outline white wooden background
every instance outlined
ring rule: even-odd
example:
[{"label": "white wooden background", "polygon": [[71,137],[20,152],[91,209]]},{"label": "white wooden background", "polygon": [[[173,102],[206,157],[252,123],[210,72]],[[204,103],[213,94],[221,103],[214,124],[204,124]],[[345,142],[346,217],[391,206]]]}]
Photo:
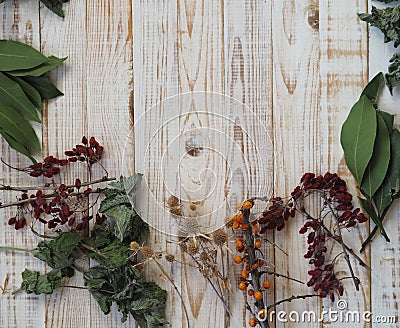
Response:
[{"label": "white wooden background", "polygon": [[[379,31],[370,29],[356,17],[356,12],[366,12],[374,1],[350,0],[135,0],[95,1],[73,0],[65,5],[66,19],[61,19],[34,0],[9,0],[0,6],[0,38],[22,41],[34,46],[47,55],[68,56],[68,61],[49,75],[66,95],[44,105],[42,126],[36,128],[42,139],[43,154],[62,155],[63,150],[78,142],[82,135],[95,136],[102,141],[107,151],[104,164],[114,176],[136,170],[145,172],[159,189],[160,172],[153,166],[161,152],[157,149],[149,149],[148,161],[142,162],[147,141],[138,140],[124,149],[124,145],[137,118],[162,100],[181,93],[196,91],[211,91],[236,98],[252,109],[256,119],[242,118],[240,111],[228,112],[251,136],[240,136],[227,129],[226,134],[247,149],[250,137],[257,145],[262,159],[248,158],[249,168],[240,167],[232,154],[223,154],[236,173],[235,180],[240,185],[231,201],[240,200],[241,194],[256,192],[260,165],[265,169],[276,195],[284,195],[290,192],[304,172],[337,172],[351,184],[352,180],[346,168],[339,141],[340,127],[370,76],[385,68],[393,50],[390,45],[384,45]],[[133,319],[122,325],[117,310],[105,317],[85,290],[61,289],[51,296],[11,295],[10,291],[20,286],[20,273],[25,267],[42,270],[42,263],[23,254],[0,252],[0,282],[10,273],[9,291],[0,297],[0,327],[136,327]],[[399,315],[398,306],[400,295],[400,206],[395,206],[385,223],[392,240],[390,244],[377,237],[372,246],[363,256],[372,269],[371,274],[355,263],[355,270],[362,283],[358,294],[348,280],[343,298],[348,301],[348,310],[370,311],[375,315]],[[190,312],[192,327],[243,327],[246,318],[241,294],[236,292],[230,299],[235,318],[230,321],[225,318],[223,308],[203,279],[190,267],[168,266],[168,270],[180,288]],[[308,262],[303,259],[305,243],[298,235],[297,224],[275,236],[275,242],[289,253],[289,258],[278,251],[268,252],[277,272],[289,273],[303,280],[307,279]],[[151,276],[168,291],[167,315],[171,327],[186,327],[180,301],[171,287],[156,272]],[[1,217],[0,243],[30,248],[38,241],[28,233],[16,232],[6,224],[9,212],[3,211]],[[294,294],[307,292],[308,288],[276,278],[270,297],[277,300]],[[321,310],[331,305],[316,298],[284,304],[278,308],[286,311]],[[331,323],[303,324],[277,323],[275,327],[396,327],[396,324],[351,324]],[[30,179],[4,166],[0,166],[0,183],[13,185],[30,183]],[[172,135],[198,125],[207,126],[212,120],[188,118],[168,127]],[[368,233],[368,226],[362,226],[345,235],[346,242],[357,250]],[[29,162],[14,152],[1,140],[1,157],[10,164],[24,166]],[[152,231],[150,242],[172,252],[177,251],[162,232]],[[398,93],[392,98],[386,90],[382,100],[382,108],[393,113],[399,112]],[[210,164],[218,183],[225,180],[225,162],[216,160]],[[149,116],[148,128],[162,124],[169,107],[159,106],[160,113]],[[158,224],[160,207],[155,204],[150,210]],[[169,145],[169,134],[165,134],[159,145]],[[215,201],[219,203],[221,186],[217,185]],[[70,284],[82,285],[81,277],[76,277]],[[249,171],[252,184],[245,186]],[[266,139],[264,125],[271,138]],[[230,264],[233,278],[236,269]],[[191,163],[197,168],[196,160],[195,156]],[[204,170],[204,162],[197,167]]]}]

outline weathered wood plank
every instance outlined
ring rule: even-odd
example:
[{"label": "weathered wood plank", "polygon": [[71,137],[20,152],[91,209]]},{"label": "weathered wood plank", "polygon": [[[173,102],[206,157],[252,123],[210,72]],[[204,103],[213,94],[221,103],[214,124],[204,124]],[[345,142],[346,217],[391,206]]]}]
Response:
[{"label": "weathered wood plank", "polygon": [[[174,107],[162,106],[155,106],[161,101],[178,93],[178,69],[177,2],[168,0],[155,2],[148,0],[146,1],[133,1],[133,24],[132,31],[133,35],[134,97],[134,133],[130,137],[129,142],[134,143],[135,149],[134,163],[136,172],[143,173],[143,190],[138,194],[139,211],[144,219],[148,221],[152,227],[158,227],[151,230],[148,242],[154,249],[162,249],[179,257],[179,247],[174,243],[169,243],[170,237],[163,232],[171,232],[170,225],[170,215],[166,205],[169,197],[174,191],[168,192],[169,184],[163,180],[176,173],[177,168],[173,166],[171,171],[160,169],[158,164],[168,147],[168,141],[173,140],[168,134],[175,135],[178,130],[174,130],[175,123],[163,125],[169,116],[169,111],[175,111]],[[171,284],[167,282],[155,264],[150,262],[146,269],[146,274],[148,278],[155,281],[168,292],[166,315],[171,327],[185,326],[185,319],[180,299]],[[179,264],[168,264],[163,266],[180,290],[181,270]],[[152,139],[154,144],[149,147]],[[162,132],[157,133],[160,127]]]},{"label": "weathered wood plank", "polygon": [[[105,149],[105,155],[102,163],[111,177],[118,177],[122,174],[128,175],[133,173],[133,150],[132,145],[124,146],[132,125],[131,106],[133,77],[132,76],[132,5],[130,1],[124,0],[106,1],[86,2],[86,52],[87,56],[85,73],[86,77],[86,97],[88,136],[94,136],[101,142]],[[102,327],[106,326],[115,327],[121,325],[121,316],[115,306],[109,316],[104,316],[95,300],[90,297],[90,327]],[[99,178],[103,176],[105,172],[98,168],[93,173]],[[135,326],[135,321],[130,316],[125,326]],[[132,160],[123,162],[124,157]],[[92,211],[96,212],[96,206]]]},{"label": "weathered wood plank", "polygon": [[[19,252],[1,251],[0,256],[1,267],[0,272],[0,284],[4,281],[6,274],[10,274],[10,278],[7,293],[0,296],[0,327],[44,327],[45,311],[44,296],[29,295],[22,293],[15,295],[10,294],[15,290],[19,288],[22,280],[21,273],[26,268],[44,271],[43,264],[28,254]],[[37,2],[25,1],[8,1],[0,6],[0,16],[2,20],[0,27],[0,39],[10,39],[26,43],[40,50],[39,10]],[[8,218],[16,214],[16,208],[1,210],[1,218],[0,245],[11,246],[29,249],[33,248],[39,240],[26,230],[15,231],[13,227],[7,225]],[[7,185],[30,185],[38,182],[26,175],[0,164],[0,183]],[[27,158],[16,154],[0,137],[0,156],[5,162],[17,167],[24,167],[31,164]],[[13,201],[17,195],[1,191],[0,196],[2,203]],[[41,139],[41,124],[35,124],[35,130]]]},{"label": "weathered wood plank", "polygon": [[[320,146],[319,87],[320,80],[319,73],[319,41],[318,26],[310,24],[309,15],[314,11],[318,10],[315,1],[274,1],[273,6],[273,106],[275,189],[276,196],[288,196],[305,172],[320,170],[321,156],[319,150]],[[298,218],[295,222],[288,222],[289,227],[283,231],[275,233],[275,242],[289,254],[289,256],[281,255],[275,257],[275,265],[276,271],[304,281],[308,280],[308,267],[307,260],[303,256],[307,247],[306,241],[298,233],[298,227],[302,219]],[[275,288],[276,296],[276,301],[295,295],[307,294],[310,292],[306,286],[295,282],[277,281]],[[319,301],[316,297],[284,304],[276,308],[276,312],[283,310],[288,314],[293,310],[300,314],[305,309],[312,309],[318,313]],[[286,322],[277,321],[277,327],[290,327],[294,323]],[[296,323],[296,327],[309,327],[310,323]]]},{"label": "weathered wood plank", "polygon": [[[355,183],[345,164],[340,143],[340,129],[352,106],[358,98],[367,81],[368,65],[367,59],[368,53],[367,28],[355,15],[359,12],[366,12],[366,1],[358,1],[338,3],[338,1],[326,1],[320,3],[321,84],[321,120],[323,124],[320,134],[323,171],[328,170],[336,172],[348,182],[349,191],[355,196],[358,192],[355,187]],[[340,298],[348,302],[347,310],[370,311],[370,295],[369,272],[360,266],[352,257],[351,259],[355,274],[361,280],[360,291],[357,292],[351,279],[343,280],[345,294]],[[368,224],[362,224],[348,232],[344,228],[342,232],[345,243],[356,251],[360,249],[361,242],[368,235]],[[342,257],[337,267],[339,275],[348,275],[348,267]],[[368,323],[363,322],[359,323],[353,322],[347,324],[352,327],[369,327]],[[325,309],[330,308],[337,310],[337,305],[325,300],[324,305]],[[343,322],[339,322],[328,323],[330,327],[343,327]],[[369,262],[369,254],[367,251],[362,257],[368,265]],[[335,247],[332,252],[332,256],[342,251],[339,247]]]},{"label": "weathered wood plank", "polygon": [[[74,1],[73,3],[64,5],[66,18],[62,19],[42,5],[40,10],[41,26],[41,49],[45,53],[68,58],[60,67],[50,72],[49,77],[65,95],[49,102],[43,109],[44,116],[43,131],[43,152],[44,156],[51,155],[63,158],[64,152],[80,142],[83,135],[87,134],[86,83],[86,22],[83,14],[86,8],[85,1]],[[88,327],[92,324],[87,320],[91,313],[89,306],[82,306],[82,299],[89,305],[90,294],[84,290],[65,288],[59,288],[51,295],[46,297],[46,327],[77,326]],[[78,176],[83,181],[87,179],[87,174],[83,165],[71,165],[64,170],[63,177],[67,183],[73,183]],[[82,273],[76,272],[75,276],[68,280],[67,285],[83,287]]]},{"label": "weathered wood plank", "polygon": [[[271,196],[273,191],[273,157],[269,154],[273,153],[271,136],[272,130],[272,51],[271,43],[272,33],[271,20],[272,3],[268,2],[255,0],[247,1],[226,1],[224,22],[225,34],[225,77],[226,82],[225,91],[226,96],[232,97],[230,109],[226,114],[236,125],[231,124],[226,130],[227,137],[232,139],[235,147],[242,149],[236,153],[234,147],[229,147],[226,156],[232,176],[229,187],[229,201],[228,214],[235,212],[235,204],[250,196]],[[245,307],[245,295],[237,287],[239,280],[241,267],[231,263],[233,292],[231,296],[231,310],[237,318],[231,327],[239,327],[239,319],[244,327],[250,316]],[[263,251],[268,261],[274,262],[274,251],[270,244],[266,243]],[[272,286],[265,301],[270,304],[274,302],[274,289]],[[255,211],[262,210],[266,204],[256,204]],[[272,233],[268,239],[273,240]],[[228,262],[232,263],[232,255]],[[236,99],[243,104],[236,103]]]}]

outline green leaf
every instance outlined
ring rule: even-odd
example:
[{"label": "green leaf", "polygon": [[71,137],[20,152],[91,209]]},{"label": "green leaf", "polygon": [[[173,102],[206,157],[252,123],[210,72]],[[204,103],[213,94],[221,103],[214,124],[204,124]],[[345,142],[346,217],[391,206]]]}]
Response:
[{"label": "green leaf", "polygon": [[29,152],[23,145],[19,143],[11,136],[6,133],[2,130],[0,128],[0,133],[4,138],[9,145],[9,146],[22,154],[26,156],[34,163],[38,162],[32,157],[32,156]]},{"label": "green leaf", "polygon": [[62,4],[67,2],[70,0],[40,0],[46,7],[59,16],[63,18],[65,17],[64,11],[62,9]]},{"label": "green leaf", "polygon": [[84,283],[98,303],[102,311],[106,314],[110,313],[110,308],[113,302],[115,302],[119,311],[122,313],[122,322],[126,321],[127,315],[131,314],[138,322],[141,328],[154,328],[167,323],[165,316],[166,292],[152,282],[144,282],[139,271],[132,266],[126,265],[118,268],[111,267],[107,268],[101,266],[90,268],[89,272],[84,276]]},{"label": "green leaf", "polygon": [[388,208],[389,208],[393,201],[391,189],[389,185],[388,180],[386,177],[383,183],[380,187],[375,194],[373,198],[376,208],[378,212],[378,216],[383,219],[383,218],[382,214],[385,213]]},{"label": "green leaf", "polygon": [[52,272],[45,274],[40,275],[39,271],[33,271],[26,269],[22,272],[22,277],[23,281],[21,285],[21,289],[26,291],[28,294],[33,293],[38,294],[36,295],[43,294],[52,294],[55,288],[59,287],[62,282],[62,275],[60,271],[55,272],[57,273]]},{"label": "green leaf", "polygon": [[370,100],[364,95],[360,99],[352,108],[347,118],[342,127],[341,134],[341,144],[344,151],[344,155],[347,166],[355,178],[358,184],[361,185],[363,175],[372,156],[376,134],[377,126],[376,112]]},{"label": "green leaf", "polygon": [[118,193],[113,197],[105,198],[101,203],[99,210],[100,213],[105,213],[110,209],[113,207],[118,206],[125,205],[129,206],[130,202],[128,196],[125,194]]},{"label": "green leaf", "polygon": [[394,121],[394,115],[391,114],[383,111],[378,110],[377,113],[382,117],[385,122],[387,129],[389,133],[390,135],[393,129]]},{"label": "green leaf", "polygon": [[37,122],[41,122],[35,107],[25,94],[24,92],[18,83],[12,80],[2,73],[0,71],[0,101],[3,105],[8,106],[15,109],[27,120],[32,120]]},{"label": "green leaf", "polygon": [[126,178],[126,177],[121,176],[119,181],[113,182],[110,183],[110,186],[121,191],[123,191],[127,194],[129,194],[135,189],[137,184],[140,180],[142,178],[142,174],[138,173],[137,173],[132,176]]},{"label": "green leaf", "polygon": [[394,194],[394,197],[398,197],[400,190],[400,130],[394,129],[390,137],[391,139],[391,161],[389,167],[388,174],[387,174],[389,186]]},{"label": "green leaf", "polygon": [[35,107],[38,108],[42,109],[43,105],[42,102],[41,97],[38,91],[28,83],[18,77],[11,77],[11,79],[18,83],[24,92]]},{"label": "green leaf", "polygon": [[380,93],[385,85],[385,78],[382,72],[380,72],[370,81],[364,89],[361,95],[361,96],[364,95],[368,97],[371,102],[375,105],[377,103]]},{"label": "green leaf", "polygon": [[92,252],[88,253],[89,257],[95,260],[101,265],[106,266],[110,266],[119,267],[128,263],[130,254],[130,247],[124,244],[117,240],[116,240],[104,248],[97,249],[99,253]]},{"label": "green leaf", "polygon": [[385,231],[381,221],[378,217],[371,203],[367,200],[359,197],[358,199],[359,199],[364,210],[369,216],[379,229],[387,241],[389,242],[390,240]]},{"label": "green leaf", "polygon": [[8,71],[7,73],[13,76],[32,76],[36,77],[40,76],[49,71],[59,66],[63,62],[67,59],[67,57],[63,58],[58,58],[54,56],[51,56],[47,58],[46,62],[45,62],[38,66],[28,69],[21,69],[12,71]]},{"label": "green leaf", "polygon": [[45,262],[51,267],[55,269],[60,269],[64,268],[69,267],[73,265],[79,253],[77,250],[78,244],[82,241],[82,237],[75,231],[68,232],[63,232],[56,238],[52,240],[48,241],[46,240],[39,242],[37,246],[32,253],[35,257],[40,259]]},{"label": "green leaf", "polygon": [[389,7],[382,9],[377,9],[376,7],[372,6],[371,14],[358,14],[360,19],[368,23],[372,26],[379,28],[384,35],[384,42],[386,43],[392,41],[394,42],[394,47],[398,47],[400,44],[400,29],[398,28],[400,21],[400,5],[393,7]]},{"label": "green leaf", "polygon": [[40,143],[37,137],[35,132],[29,123],[17,112],[13,109],[7,106],[4,106],[0,101],[0,127],[1,133],[7,141],[7,135],[11,138],[17,143],[29,154],[40,150]]},{"label": "green leaf", "polygon": [[373,153],[370,161],[364,175],[363,181],[360,187],[364,194],[371,198],[372,198],[375,193],[381,185],[385,177],[387,172],[390,159],[390,138],[385,121],[382,117],[378,111],[377,120],[377,129]]},{"label": "green leaf", "polygon": [[394,88],[400,80],[400,55],[399,53],[395,53],[389,61],[390,63],[388,67],[388,73],[385,74],[386,82],[387,87],[388,87],[391,94],[392,96],[393,94],[393,90]]},{"label": "green leaf", "polygon": [[117,206],[119,207],[114,207],[109,209],[105,213],[115,221],[114,231],[116,236],[122,241],[130,233],[132,225],[132,221],[134,216],[134,214],[131,209],[126,206]]},{"label": "green leaf", "polygon": [[108,221],[104,220],[101,224],[96,224],[92,231],[91,232],[90,236],[88,236],[83,238],[83,242],[87,245],[95,249],[101,248],[112,243],[115,239],[112,229]]},{"label": "green leaf", "polygon": [[32,47],[26,44],[15,41],[9,40],[0,40],[0,71],[6,71],[22,69],[29,69],[37,66],[45,62],[47,59],[44,55]]},{"label": "green leaf", "polygon": [[55,87],[55,85],[49,81],[46,77],[42,76],[38,77],[33,77],[27,76],[22,79],[31,85],[38,91],[41,96],[42,99],[45,100],[55,98],[63,95],[63,93]]}]

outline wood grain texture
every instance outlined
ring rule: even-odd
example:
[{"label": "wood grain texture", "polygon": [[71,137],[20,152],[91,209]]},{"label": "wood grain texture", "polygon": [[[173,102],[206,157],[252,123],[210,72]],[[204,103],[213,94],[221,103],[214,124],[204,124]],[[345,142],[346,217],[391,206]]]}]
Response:
[{"label": "wood grain texture", "polygon": [[[320,125],[319,99],[320,95],[319,85],[320,81],[319,42],[318,28],[310,25],[308,16],[317,4],[313,1],[274,1],[273,6],[273,86],[273,109],[275,180],[275,195],[283,197],[289,194],[298,183],[304,172],[319,171],[321,160],[319,131]],[[276,271],[304,281],[308,281],[307,262],[303,256],[307,247],[306,240],[299,237],[298,228],[302,219],[298,218],[289,228],[275,234],[275,242],[282,248],[286,250],[289,256],[281,255],[275,257],[275,265]],[[308,293],[307,288],[300,284],[292,281],[281,281],[275,285],[276,300],[300,294]],[[278,307],[276,311],[284,310],[287,314],[294,310],[300,313],[305,309],[319,309],[319,298],[310,298],[305,300],[294,301]],[[309,327],[311,323],[295,323],[299,327]],[[279,323],[278,327],[290,327],[292,323]]]},{"label": "wood grain texture", "polygon": [[[384,48],[381,33],[368,27],[356,17],[356,12],[366,12],[374,1],[316,0],[164,0],[72,1],[64,6],[67,17],[62,20],[36,1],[9,0],[0,5],[0,37],[30,43],[47,55],[68,56],[68,62],[50,73],[50,77],[66,95],[46,103],[43,113],[43,125],[35,127],[42,139],[43,155],[51,154],[61,156],[64,150],[78,143],[83,135],[95,136],[104,144],[106,151],[104,162],[110,176],[143,172],[142,191],[137,198],[142,212],[153,227],[148,243],[155,249],[165,250],[187,264],[160,262],[179,290],[189,311],[190,327],[240,328],[245,326],[249,316],[244,309],[245,297],[236,289],[240,269],[232,263],[232,254],[225,252],[222,257],[234,291],[226,298],[234,317],[228,316],[210,285],[191,264],[187,255],[182,255],[175,234],[182,230],[182,220],[171,217],[167,203],[171,194],[181,198],[184,210],[201,221],[204,229],[211,231],[228,220],[235,210],[235,205],[247,197],[265,195],[288,195],[304,172],[337,172],[346,179],[354,195],[357,190],[343,159],[339,138],[341,126],[368,79],[386,68],[386,62],[394,50],[389,45]],[[41,297],[22,294],[12,296],[10,290],[18,288],[24,267],[45,271],[42,263],[22,254],[0,251],[0,284],[7,273],[12,273],[8,293],[0,296],[0,327],[137,327],[133,319],[122,325],[116,307],[105,317],[87,291],[62,288],[51,296]],[[372,249],[361,255],[372,268],[372,274],[352,261],[357,276],[361,279],[360,292],[356,292],[351,280],[345,280],[345,298],[351,311],[371,311],[374,316],[399,316],[400,279],[399,272],[400,232],[398,203],[388,215],[386,226],[392,240],[389,245],[380,237],[375,238]],[[284,231],[268,235],[269,239],[285,250],[289,256],[268,244],[264,249],[276,272],[307,281],[309,265],[303,257],[307,243],[298,235],[299,218]],[[146,276],[168,291],[167,316],[171,327],[187,327],[181,299],[155,263],[149,263],[145,270]],[[266,299],[269,304],[282,298],[311,291],[305,286],[277,277]],[[395,327],[397,324],[324,322],[314,323],[284,323],[277,320],[272,327],[337,327],[372,328]],[[15,232],[3,219],[0,242],[31,249],[38,241],[27,233]],[[313,310],[318,314],[337,305],[316,298],[279,305],[276,310],[293,311]],[[369,230],[367,224],[344,234],[345,242],[357,252]],[[0,166],[0,184],[30,184],[31,180],[4,166]],[[1,138],[1,156],[6,162],[20,166],[28,165],[27,160],[11,151]],[[380,100],[384,110],[397,114],[398,89],[392,98],[386,90]],[[67,177],[72,181],[85,171],[82,166]],[[83,286],[80,275],[68,281],[69,285]],[[339,275],[348,271],[344,261],[339,261]],[[5,202],[10,195],[2,193],[0,201]],[[189,212],[188,205],[196,203],[196,210]],[[3,211],[3,218],[9,218],[11,211]],[[330,256],[339,252],[336,247],[329,252]]]},{"label": "wood grain texture", "polygon": [[[18,289],[21,283],[21,272],[26,268],[33,270],[43,270],[41,262],[22,252],[0,251],[0,282],[4,281],[6,274],[10,275],[9,283],[7,292],[0,297],[0,327],[24,327],[28,321],[32,328],[43,326],[45,310],[44,296],[28,295],[23,293],[12,296],[12,291]],[[40,36],[38,4],[34,2],[16,1],[8,1],[7,3],[0,5],[0,16],[2,20],[0,27],[0,39],[10,39],[26,43],[35,47],[40,48]],[[16,214],[16,208],[2,210],[2,219],[0,235],[0,244],[30,249],[36,245],[37,239],[31,234],[21,233],[7,224],[8,218]],[[1,164],[0,173],[0,183],[6,185],[30,185],[35,182],[25,174],[13,170]],[[7,144],[1,139],[1,158],[7,163],[23,167],[31,164],[29,160],[23,156],[17,155],[14,150],[10,150]],[[4,192],[0,193],[1,202],[13,201],[17,195]],[[41,137],[40,124],[33,125],[40,139]]]},{"label": "wood grain texture", "polygon": [[[334,171],[347,181],[350,192],[354,195],[359,195],[354,181],[345,164],[340,143],[340,128],[368,80],[368,51],[367,28],[353,13],[363,12],[367,10],[365,1],[356,1],[341,7],[336,1],[320,2],[320,35],[321,57],[321,107],[323,127],[321,131],[322,149],[324,170]],[[370,288],[369,271],[358,265],[357,261],[351,258],[352,263],[355,273],[361,281],[359,293],[356,291],[353,283],[350,279],[344,280],[345,294],[340,298],[347,301],[349,311],[370,311]],[[363,224],[349,232],[343,231],[343,238],[347,245],[358,251],[362,242],[368,234],[368,224]],[[338,275],[347,275],[348,268],[346,263],[342,257],[338,265]],[[370,323],[364,322],[358,323],[349,323],[349,327],[370,327]],[[370,260],[370,255],[367,251],[362,257],[369,266]],[[323,305],[337,310],[336,305],[325,301]],[[333,321],[330,326],[341,327],[342,323]],[[336,254],[341,251],[336,245],[331,254]]]},{"label": "wood grain texture", "polygon": [[[399,319],[400,277],[399,279],[400,265],[399,255],[400,249],[400,224],[398,219],[399,215],[399,202],[395,201],[386,216],[384,226],[391,240],[390,244],[383,239],[378,233],[370,247],[371,261],[371,310],[374,318],[381,316],[393,317],[397,318],[396,323],[392,323],[376,322],[373,326],[374,328],[395,327],[399,326]],[[369,78],[373,78],[380,71],[386,72],[388,61],[396,51],[391,43],[383,45],[382,40],[383,36],[379,30],[375,28],[370,28],[369,47]],[[394,89],[394,96],[391,96],[387,88],[383,91],[379,99],[379,108],[395,115],[395,127],[399,128],[399,110],[398,106],[399,96],[399,90],[398,87]],[[382,8],[384,4],[373,4],[377,7]],[[371,9],[371,3],[368,8]]]}]

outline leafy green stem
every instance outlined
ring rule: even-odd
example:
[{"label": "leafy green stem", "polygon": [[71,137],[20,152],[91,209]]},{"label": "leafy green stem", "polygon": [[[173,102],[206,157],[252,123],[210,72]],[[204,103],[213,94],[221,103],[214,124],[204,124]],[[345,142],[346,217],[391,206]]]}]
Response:
[{"label": "leafy green stem", "polygon": [[4,246],[0,246],[0,250],[7,250],[18,251],[31,253],[34,250],[30,250],[22,248],[16,247]]}]

